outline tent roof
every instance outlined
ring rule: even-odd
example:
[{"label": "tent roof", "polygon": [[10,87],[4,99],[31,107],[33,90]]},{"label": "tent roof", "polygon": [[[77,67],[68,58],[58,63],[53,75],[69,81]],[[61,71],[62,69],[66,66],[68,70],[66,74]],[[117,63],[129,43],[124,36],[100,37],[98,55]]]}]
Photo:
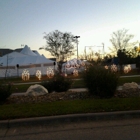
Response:
[{"label": "tent roof", "polygon": [[6,57],[10,58],[17,57],[21,57],[25,56],[25,55],[18,52],[12,52],[10,53],[5,55],[1,58],[8,58]]},{"label": "tent roof", "polygon": [[37,55],[39,55],[39,56],[41,55],[37,52],[39,51],[34,50],[33,52]]},{"label": "tent roof", "polygon": [[[19,59],[26,56],[26,55],[16,52],[12,52],[12,53],[7,54],[0,58],[0,65],[5,66],[7,66],[7,62],[10,67],[11,62],[15,59]],[[18,64],[17,62],[15,65]]]},{"label": "tent roof", "polygon": [[25,46],[21,51],[20,53],[27,55],[35,56],[37,55],[33,52],[31,50],[26,44]]},{"label": "tent roof", "polygon": [[54,62],[50,60],[39,56],[28,56],[24,57],[20,57],[16,58],[16,56],[13,60],[12,62],[11,60],[11,63],[8,64],[12,66],[17,64],[22,65],[38,64],[45,63],[52,63]]},{"label": "tent roof", "polygon": [[[7,66],[7,62],[8,62],[8,66],[16,66],[17,64],[22,65],[38,64],[47,63],[51,63],[55,62],[51,60],[46,58],[45,56],[41,56],[38,52],[38,54],[37,56],[36,54],[32,52],[32,53],[36,55],[30,55],[29,55],[21,53],[15,52],[11,52],[13,53],[10,53],[6,55],[5,55],[2,57],[0,57],[0,65],[5,66]],[[29,46],[26,47],[27,49],[28,52],[29,48],[27,48]],[[29,53],[31,51],[30,49]]]}]

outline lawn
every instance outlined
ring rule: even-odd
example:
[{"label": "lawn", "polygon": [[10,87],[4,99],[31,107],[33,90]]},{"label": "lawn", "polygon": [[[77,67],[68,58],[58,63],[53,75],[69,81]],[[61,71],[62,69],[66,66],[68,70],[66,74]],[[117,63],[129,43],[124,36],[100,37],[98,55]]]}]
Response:
[{"label": "lawn", "polygon": [[135,82],[139,84],[140,84],[140,76],[138,77],[125,77],[119,78],[119,83],[117,84],[122,85],[125,83]]},{"label": "lawn", "polygon": [[[98,99],[90,98],[86,99],[59,101],[50,102],[32,103],[8,104],[6,104],[0,105],[0,120],[7,119],[23,118],[30,117],[52,116],[55,115],[73,114],[80,113],[86,113],[103,112],[131,110],[140,110],[140,97],[135,97],[137,98],[120,98],[102,99]],[[119,82],[118,85],[122,85],[125,83],[129,82],[133,82],[140,83],[140,77],[122,77],[124,78],[119,78]],[[26,84],[26,82],[23,83],[25,84],[18,85],[14,85],[13,88],[13,93],[18,92],[25,92],[31,84]],[[78,80],[73,80],[73,84],[72,84],[71,88],[82,88],[86,87],[82,79]],[[18,82],[14,79],[15,81],[12,82],[16,83]],[[33,79],[32,81],[29,82],[33,82]]]},{"label": "lawn", "polygon": [[60,101],[50,102],[35,103],[13,104],[6,104],[0,105],[0,120],[7,119],[25,118],[34,117],[50,116],[59,115],[69,114],[84,113],[106,112],[115,111],[140,110],[140,98],[120,98],[102,99],[97,99],[89,98],[91,99],[75,100]]},{"label": "lawn", "polygon": [[[119,78],[118,85],[119,86],[123,85],[125,83],[131,82],[135,82],[139,84],[140,84],[140,77],[121,77],[123,78]],[[22,83],[24,84],[19,85],[14,85],[13,87],[13,91],[11,92],[15,93],[22,92],[26,92],[28,88],[32,85],[34,84],[25,84],[27,82]],[[73,80],[73,82],[71,86],[71,88],[85,88],[85,85],[83,80],[81,79],[77,79],[79,80]],[[33,81],[36,82],[40,82],[38,81]]]}]

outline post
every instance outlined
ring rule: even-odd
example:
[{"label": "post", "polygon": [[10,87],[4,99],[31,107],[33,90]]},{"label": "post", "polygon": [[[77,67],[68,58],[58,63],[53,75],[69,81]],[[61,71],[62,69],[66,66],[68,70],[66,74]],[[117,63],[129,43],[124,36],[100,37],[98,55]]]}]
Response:
[{"label": "post", "polygon": [[77,60],[78,58],[78,40],[77,42]]},{"label": "post", "polygon": [[103,59],[104,57],[104,52],[105,54],[104,49],[104,43],[102,43],[103,47]]},{"label": "post", "polygon": [[56,62],[52,63],[54,64],[54,76],[55,74],[55,68]]},{"label": "post", "polygon": [[19,64],[15,65],[17,66],[17,77],[19,77]]},{"label": "post", "polygon": [[5,72],[5,80],[7,76],[8,66],[8,53],[7,55],[7,64]]},{"label": "post", "polygon": [[73,37],[77,39],[77,60],[79,56],[78,57],[78,38],[80,38],[80,36],[74,36],[76,37]]},{"label": "post", "polygon": [[85,58],[87,61],[86,49],[86,45],[85,48]]}]

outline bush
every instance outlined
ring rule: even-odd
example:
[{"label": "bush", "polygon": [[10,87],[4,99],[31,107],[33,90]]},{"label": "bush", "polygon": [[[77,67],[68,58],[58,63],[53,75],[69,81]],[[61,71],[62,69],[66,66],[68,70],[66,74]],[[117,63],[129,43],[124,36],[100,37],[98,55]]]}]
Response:
[{"label": "bush", "polygon": [[56,75],[56,77],[54,77],[54,86],[55,84],[54,88],[55,86],[55,91],[57,92],[61,92],[66,91],[71,87],[72,81],[70,79],[60,75]]},{"label": "bush", "polygon": [[71,86],[72,82],[70,79],[60,75],[57,75],[55,76],[51,79],[48,81],[43,81],[41,85],[45,87],[48,91],[49,93],[53,91],[59,92],[63,92],[68,90]]},{"label": "bush", "polygon": [[8,97],[12,94],[12,84],[11,83],[5,84],[4,83],[0,83],[0,104],[4,103]]},{"label": "bush", "polygon": [[53,80],[48,80],[50,81],[44,81],[40,84],[47,89],[49,93],[53,92],[54,90],[54,85]]},{"label": "bush", "polygon": [[116,90],[118,83],[118,79],[119,79],[118,75],[114,73],[109,70],[108,70],[101,66],[93,66],[89,67],[83,74],[83,77],[85,84],[88,89],[90,94],[97,96],[99,96],[101,98],[108,98],[113,96]]}]

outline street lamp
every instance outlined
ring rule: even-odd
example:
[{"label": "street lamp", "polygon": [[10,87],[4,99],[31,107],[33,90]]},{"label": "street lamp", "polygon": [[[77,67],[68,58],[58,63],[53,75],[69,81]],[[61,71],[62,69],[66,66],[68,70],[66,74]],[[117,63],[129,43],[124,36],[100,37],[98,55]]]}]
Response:
[{"label": "street lamp", "polygon": [[77,60],[78,58],[78,38],[80,38],[80,36],[75,36],[73,37],[77,39]]}]

